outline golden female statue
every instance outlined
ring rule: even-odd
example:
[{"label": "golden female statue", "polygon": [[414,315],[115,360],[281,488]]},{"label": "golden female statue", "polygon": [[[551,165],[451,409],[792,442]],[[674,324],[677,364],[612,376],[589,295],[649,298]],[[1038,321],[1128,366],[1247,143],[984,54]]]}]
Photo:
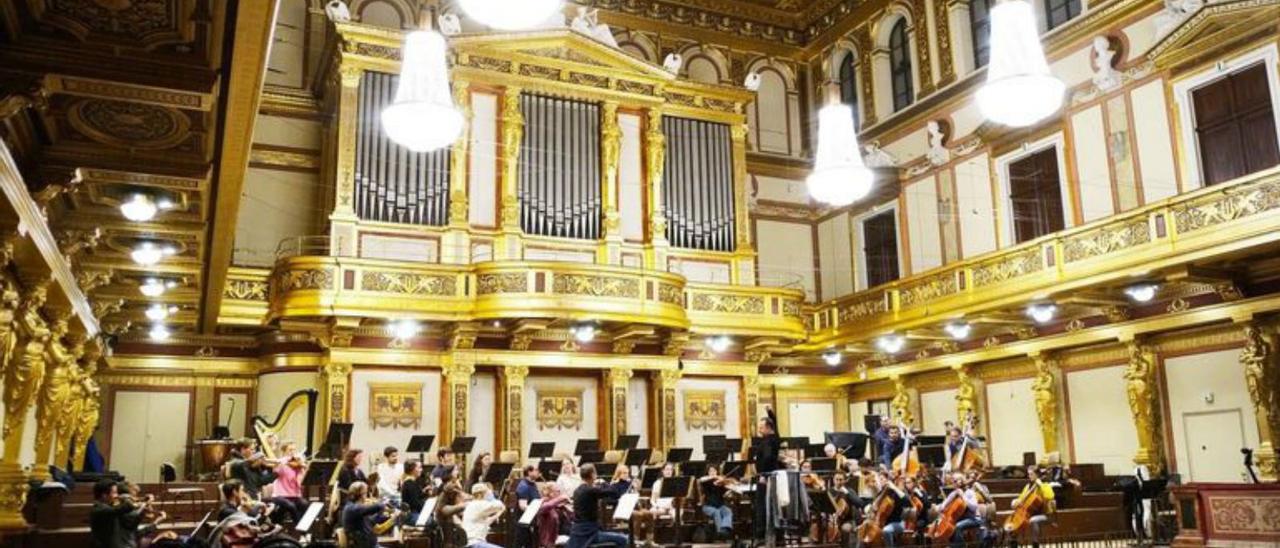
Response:
[{"label": "golden female statue", "polygon": [[1058,430],[1057,425],[1057,401],[1054,383],[1053,365],[1050,359],[1042,357],[1036,357],[1035,362],[1037,373],[1033,381],[1032,388],[1039,422],[1043,439],[1045,452],[1050,453],[1058,450],[1057,445]]},{"label": "golden female statue", "polygon": [[895,377],[894,382],[895,394],[890,402],[890,406],[895,416],[898,417],[901,426],[908,427],[914,423],[914,417],[910,408],[910,397],[903,381],[900,377]]},{"label": "golden female statue", "polygon": [[971,416],[976,416],[977,406],[977,392],[972,379],[968,373],[967,367],[956,368],[958,383],[956,396],[958,421],[963,422],[967,420]]},{"label": "golden female statue", "polygon": [[40,308],[44,306],[47,296],[47,284],[36,284],[30,291],[19,310],[17,322],[23,336],[22,355],[11,361],[5,371],[5,381],[3,397],[6,408],[4,427],[4,437],[8,438],[22,423],[25,419],[27,411],[34,402],[45,373],[45,347],[49,340],[50,333],[40,315]]},{"label": "golden female statue", "polygon": [[76,359],[63,345],[62,340],[69,330],[67,314],[58,314],[50,326],[50,341],[47,345],[48,364],[45,382],[40,387],[37,408],[36,452],[38,461],[44,462],[54,449],[53,445],[57,428],[58,417],[67,415],[66,411],[71,399],[73,377]]},{"label": "golden female statue", "polygon": [[1130,343],[1128,348],[1130,355],[1128,367],[1125,372],[1127,397],[1137,432],[1140,450],[1135,458],[1135,463],[1148,465],[1156,473],[1162,466],[1159,430],[1159,421],[1155,405],[1156,400],[1154,389],[1155,379],[1150,347],[1136,343]]}]

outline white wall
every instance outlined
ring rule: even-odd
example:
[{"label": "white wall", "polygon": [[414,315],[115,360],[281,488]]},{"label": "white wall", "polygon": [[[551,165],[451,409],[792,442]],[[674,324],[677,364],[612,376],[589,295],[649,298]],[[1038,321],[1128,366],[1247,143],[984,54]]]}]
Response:
[{"label": "white wall", "polygon": [[[495,448],[497,419],[497,379],[495,373],[485,372],[479,372],[472,375],[470,394],[470,403],[468,421],[468,435],[477,437],[472,457],[483,452],[494,453],[495,461],[497,456],[494,452]],[[427,399],[427,405],[431,405],[432,399]],[[527,448],[521,448],[522,453],[527,451]]]},{"label": "white wall", "polygon": [[853,292],[853,263],[850,227],[848,213],[840,213],[818,225],[821,277],[821,299],[830,300]]},{"label": "white wall", "polygon": [[956,388],[929,392],[921,392],[919,396],[921,409],[920,420],[924,434],[931,435],[940,435],[945,434],[943,424],[947,421],[957,422],[957,407],[955,397],[957,393]]},{"label": "white wall", "polygon": [[[556,454],[572,454],[578,439],[599,439],[598,414],[598,383],[595,378],[530,376],[526,380],[523,413],[526,446],[534,442],[556,442]],[[536,421],[537,390],[570,390],[582,390],[582,421],[578,429],[542,429]]]},{"label": "white wall", "polygon": [[[739,395],[740,391],[740,382],[736,379],[684,378],[677,382],[676,391],[676,410],[677,414],[676,435],[676,446],[693,448],[695,459],[703,455],[703,436],[708,435],[722,434],[729,438],[741,438],[741,425]],[[724,391],[725,421],[721,429],[705,429],[695,430],[688,427],[685,415],[685,394],[687,390],[704,391]]]},{"label": "white wall", "polygon": [[[301,371],[299,372],[284,372],[260,375],[256,395],[255,412],[271,421],[275,419],[286,399],[297,391],[310,388],[317,388],[318,376],[315,372]],[[302,449],[306,444],[306,416],[305,409],[301,412],[295,411],[284,424],[279,427],[282,441],[294,441]],[[314,441],[316,447],[308,449],[308,454],[313,454],[324,441],[320,436],[325,436],[329,425],[319,425],[319,430]]]},{"label": "white wall", "polygon": [[955,181],[959,214],[962,253],[963,257],[971,257],[995,250],[997,246],[995,215],[993,207],[992,182],[988,155],[982,154],[958,163],[955,168]]},{"label": "white wall", "polygon": [[1239,349],[1167,358],[1164,362],[1171,428],[1175,450],[1176,471],[1182,474],[1184,481],[1209,482],[1242,482],[1239,450],[1243,447],[1257,448],[1259,441],[1257,422],[1248,393],[1243,366],[1239,360]]},{"label": "white wall", "polygon": [[1076,179],[1080,196],[1080,204],[1084,223],[1114,214],[1114,204],[1110,174],[1110,160],[1107,150],[1101,104],[1073,114],[1071,120],[1072,137],[1075,155]]},{"label": "white wall", "polygon": [[824,443],[825,433],[835,432],[835,411],[836,401],[826,402],[792,402],[788,403],[789,423],[788,437],[807,437],[811,444]]},{"label": "white wall", "polygon": [[[366,463],[372,463],[374,456],[381,456],[385,447],[392,446],[403,450],[412,435],[439,433],[440,415],[442,396],[442,377],[439,371],[383,370],[357,370],[352,373],[349,388],[350,414],[353,425],[351,446],[363,449],[369,453]],[[369,418],[369,383],[422,383],[422,389],[419,396],[421,402],[422,420],[419,427],[380,426],[375,429],[371,426]]]},{"label": "white wall", "polygon": [[[159,469],[162,463],[174,464],[179,478],[185,474],[185,449],[189,439],[188,422],[192,397],[188,392],[151,392],[122,390],[115,392],[112,423],[112,438],[108,466],[131,480],[139,482],[156,482],[160,480]],[[27,424],[28,431],[34,433],[34,424]],[[30,462],[24,455],[23,462]]]},{"label": "white wall", "polygon": [[[911,258],[911,273],[918,273],[941,266],[943,262],[938,210],[937,187],[934,177],[929,176],[905,187],[904,193],[906,200],[906,215],[899,218],[906,222],[910,250],[906,250]],[[910,274],[903,272],[903,278]]]},{"label": "white wall", "polygon": [[629,379],[627,398],[627,416],[628,434],[641,436],[637,448],[650,448],[648,435],[649,427],[648,402],[649,396],[647,379],[637,375]]},{"label": "white wall", "polygon": [[791,223],[763,220],[758,220],[757,225],[759,283],[764,286],[785,287],[794,287],[797,281],[805,291],[807,300],[816,300],[812,230],[808,224]]},{"label": "white wall", "polygon": [[[216,423],[222,425],[227,425],[233,438],[241,438],[246,437],[246,413],[248,409],[249,393],[224,393],[218,394],[218,401]],[[275,417],[271,416],[269,420]]]},{"label": "white wall", "polygon": [[622,136],[619,162],[618,193],[620,220],[620,228],[623,238],[629,240],[642,240],[644,232],[644,214],[643,171],[641,133],[641,118],[635,114],[619,113],[618,118]]},{"label": "white wall", "polygon": [[1178,192],[1178,186],[1167,106],[1165,99],[1165,80],[1158,79],[1133,89],[1130,93],[1138,162],[1141,167],[1141,183],[1145,203],[1151,203],[1172,196]]},{"label": "white wall", "polygon": [[1034,451],[1039,459],[1043,454],[1043,441],[1040,431],[1031,390],[1032,379],[1019,379],[1010,381],[991,383],[986,385],[992,466],[1018,465],[1023,462],[1023,452]]},{"label": "white wall", "polygon": [[1102,463],[1107,474],[1130,474],[1133,469],[1133,458],[1137,450],[1136,430],[1133,423],[1127,401],[1123,376],[1125,366],[1115,366],[1102,368],[1067,372],[1066,379],[1075,463]]}]

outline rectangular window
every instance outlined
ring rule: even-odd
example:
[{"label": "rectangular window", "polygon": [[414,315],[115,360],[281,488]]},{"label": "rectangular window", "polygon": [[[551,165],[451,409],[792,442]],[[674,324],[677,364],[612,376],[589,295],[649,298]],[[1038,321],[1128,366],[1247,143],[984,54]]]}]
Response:
[{"label": "rectangular window", "polygon": [[1265,63],[1257,63],[1192,91],[1195,127],[1205,186],[1226,181],[1273,166],[1280,163],[1280,149],[1277,145],[1276,125]]},{"label": "rectangular window", "polygon": [[1047,30],[1052,30],[1078,16],[1082,10],[1081,0],[1044,0],[1045,15]]},{"label": "rectangular window", "polygon": [[866,265],[867,287],[874,287],[899,279],[899,269],[898,244],[895,214],[895,210],[889,210],[864,219],[862,232]]},{"label": "rectangular window", "polygon": [[1009,164],[1008,169],[1010,197],[1015,243],[1020,243],[1065,229],[1056,146],[1050,147]]}]

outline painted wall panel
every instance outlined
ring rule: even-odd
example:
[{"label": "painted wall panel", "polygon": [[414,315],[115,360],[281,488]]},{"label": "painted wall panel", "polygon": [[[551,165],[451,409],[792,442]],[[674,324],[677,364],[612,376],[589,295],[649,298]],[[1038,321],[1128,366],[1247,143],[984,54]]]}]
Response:
[{"label": "painted wall panel", "polygon": [[[554,442],[556,446],[555,454],[571,454],[578,439],[598,439],[598,383],[595,378],[530,376],[526,380],[523,414],[526,445],[533,442]],[[537,404],[537,394],[541,391],[568,391],[580,395],[582,421],[576,428],[539,425],[536,418]]]},{"label": "painted wall panel", "polygon": [[821,298],[825,300],[845,295],[853,291],[853,270],[851,242],[851,236],[847,214],[841,213],[819,224],[818,228],[820,257],[819,262],[822,275],[822,291]]},{"label": "painted wall panel", "polygon": [[[678,447],[688,447],[694,450],[694,458],[698,459],[705,455],[703,451],[703,436],[721,434],[731,438],[741,437],[740,401],[740,383],[737,379],[683,378],[677,383],[676,394],[677,423],[676,432],[676,443]],[[686,412],[686,396],[691,392],[723,393],[725,417],[724,423],[718,428],[712,427],[701,427],[696,423],[691,423]]]},{"label": "painted wall panel", "polygon": [[958,203],[962,252],[964,257],[971,257],[995,250],[997,246],[995,215],[993,207],[992,184],[988,155],[982,154],[958,163],[955,168],[956,198]]},{"label": "painted wall panel", "polygon": [[1157,79],[1130,91],[1138,160],[1141,172],[1141,181],[1145,202],[1150,203],[1178,194],[1178,188],[1173,147],[1163,80]]},{"label": "painted wall panel", "polygon": [[783,287],[801,287],[805,290],[807,298],[811,300],[816,298],[813,264],[813,240],[810,225],[761,220],[757,222],[759,283],[764,286]]},{"label": "painted wall panel", "polygon": [[1133,469],[1132,459],[1137,450],[1136,433],[1130,414],[1123,377],[1124,365],[1078,371],[1068,372],[1066,376],[1071,422],[1071,432],[1075,463],[1102,463],[1107,474],[1131,474]]},{"label": "painted wall panel", "polygon": [[648,422],[648,382],[644,377],[634,376],[628,382],[627,407],[627,414],[628,434],[639,435],[640,439],[638,447],[652,447],[649,443]]},{"label": "painted wall panel", "polygon": [[1034,451],[1039,456],[1043,454],[1043,443],[1040,433],[1031,390],[1032,379],[1021,379],[987,384],[986,393],[988,406],[989,438],[991,450],[992,466],[1018,465],[1022,463],[1023,452]]},{"label": "painted wall panel", "polygon": [[620,228],[623,238],[629,240],[642,240],[644,232],[644,213],[643,174],[641,130],[641,118],[636,114],[619,113],[619,125],[622,132],[622,145],[620,150],[618,184],[619,184],[618,205],[621,219]]},{"label": "painted wall panel", "polygon": [[[392,446],[403,449],[407,446],[410,436],[416,434],[438,434],[439,430],[442,393],[440,371],[378,370],[356,370],[351,374],[349,399],[351,420],[354,425],[351,442],[351,446],[363,448],[371,454],[380,455],[385,447]],[[403,383],[420,384],[419,401],[425,403],[420,406],[422,413],[421,423],[415,427],[373,426],[370,416],[370,383]]]},{"label": "painted wall panel", "polygon": [[908,229],[908,239],[912,273],[919,273],[942,265],[941,235],[938,223],[938,209],[936,181],[930,176],[907,186],[905,191],[907,212],[899,219],[906,222]]},{"label": "painted wall panel", "polygon": [[1101,105],[1095,105],[1072,116],[1072,137],[1074,144],[1076,176],[1083,219],[1087,222],[1110,215],[1114,213],[1114,204]]},{"label": "painted wall panel", "polygon": [[790,427],[789,437],[807,437],[811,444],[824,443],[825,433],[835,431],[835,410],[836,402],[832,401],[825,402],[789,402],[788,407]]},{"label": "painted wall panel", "polygon": [[811,201],[804,181],[798,181],[760,175],[751,176],[755,181],[754,191],[756,199],[806,205]]},{"label": "painted wall panel", "polygon": [[[477,437],[475,448],[472,457],[478,456],[481,452],[489,452],[495,454],[496,430],[498,417],[495,411],[497,407],[497,378],[494,373],[486,372],[477,372],[472,377],[471,383],[468,434]],[[522,452],[527,452],[527,448],[521,448]]]},{"label": "painted wall panel", "polygon": [[957,393],[957,389],[947,389],[920,393],[920,402],[921,412],[919,421],[924,433],[928,435],[945,435],[944,422],[948,421],[957,422],[957,407],[955,397]]},{"label": "painted wall panel", "polygon": [[484,93],[473,93],[471,97],[471,107],[473,115],[470,125],[468,200],[470,225],[492,227],[497,225],[496,215],[498,140],[497,129],[498,99],[496,95]]}]

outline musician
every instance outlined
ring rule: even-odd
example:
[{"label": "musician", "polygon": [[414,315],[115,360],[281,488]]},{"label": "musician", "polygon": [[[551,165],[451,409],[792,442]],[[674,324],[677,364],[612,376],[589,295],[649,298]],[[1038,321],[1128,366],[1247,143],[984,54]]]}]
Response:
[{"label": "musician", "polygon": [[599,508],[601,500],[616,500],[626,493],[631,486],[630,482],[622,481],[607,485],[597,485],[596,471],[593,464],[584,464],[580,470],[582,483],[573,494],[574,520],[569,534],[568,548],[586,548],[587,546],[612,545],[618,548],[625,548],[629,542],[627,536],[620,533],[604,531],[599,520]]},{"label": "musician", "polygon": [[467,537],[462,525],[461,517],[466,507],[467,498],[460,486],[455,483],[449,483],[444,487],[436,508],[436,521],[442,529],[445,547],[461,547],[467,545]]},{"label": "musician", "polygon": [[297,454],[295,442],[285,441],[280,446],[280,451],[286,456],[274,469],[275,478],[271,490],[272,496],[271,501],[289,515],[295,524],[300,521],[307,506],[307,502],[303,496],[301,480],[305,475],[308,464]]},{"label": "musician", "polygon": [[[1040,472],[1037,466],[1032,465],[1027,467],[1028,482],[1019,495],[1012,503],[1012,509],[1016,511],[1027,499],[1034,492],[1038,492],[1044,503],[1041,509],[1032,511],[1032,515],[1028,520],[1030,531],[1031,541],[1033,548],[1038,548],[1043,524],[1048,523],[1055,510],[1054,492],[1050,484],[1041,480]],[[1011,546],[1017,546],[1016,535],[1011,542]]]},{"label": "musician", "polygon": [[356,448],[352,448],[347,450],[344,456],[342,466],[339,472],[337,484],[339,488],[344,491],[349,490],[351,485],[356,482],[360,482],[367,483],[367,478],[362,468],[364,457],[364,450]]},{"label": "musician", "polygon": [[490,486],[483,482],[477,482],[471,488],[471,500],[467,502],[462,515],[462,526],[467,535],[467,548],[502,548],[487,541],[490,527],[505,511],[505,505],[496,498]]},{"label": "musician", "polygon": [[885,520],[885,524],[882,529],[883,540],[886,546],[891,547],[896,545],[906,528],[904,521],[908,509],[911,505],[909,495],[897,486],[891,477],[887,472],[881,471],[876,476],[877,486],[880,491],[892,504],[891,510]]},{"label": "musician", "polygon": [[142,545],[144,541],[148,543],[157,538],[178,538],[173,531],[157,534],[157,524],[167,519],[167,513],[153,509],[154,495],[142,495],[140,488],[137,484],[127,480],[117,483],[118,503],[134,506],[134,510],[119,517],[122,539],[127,541],[126,547],[133,548]]},{"label": "musician", "polygon": [[373,517],[384,511],[388,507],[382,502],[368,497],[368,484],[362,481],[355,481],[348,487],[348,501],[342,510],[341,523],[347,539],[347,546],[351,548],[377,548],[377,535],[374,530],[372,521]]},{"label": "musician", "polygon": [[963,451],[969,451],[980,450],[984,447],[981,442],[977,437],[976,426],[971,422],[968,430],[963,430],[958,426],[952,425],[947,430],[947,440],[944,445],[945,461],[942,467],[944,473],[952,471],[953,457]]},{"label": "musician", "polygon": [[674,477],[675,468],[672,463],[668,462],[662,466],[661,475],[653,485],[650,493],[649,510],[636,510],[633,514],[633,521],[636,525],[637,537],[645,539],[645,545],[651,546],[655,544],[654,540],[656,535],[657,521],[661,519],[674,519],[674,508],[673,499],[660,496],[664,479]]},{"label": "musician", "polygon": [[260,515],[264,507],[254,501],[248,496],[239,480],[232,479],[223,483],[220,488],[223,498],[223,503],[219,511],[218,518],[220,522],[237,513],[243,513],[252,518],[256,518]]},{"label": "musician", "polygon": [[470,471],[467,481],[464,487],[469,489],[478,483],[483,481],[489,469],[493,462],[492,454],[486,451],[479,454],[475,460],[473,466]]},{"label": "musician", "polygon": [[[516,501],[520,515],[524,512],[533,501],[541,498],[537,482],[541,479],[539,467],[535,465],[526,465],[522,471],[522,476],[516,487]],[[532,541],[530,528],[522,524],[518,524],[516,531],[517,546],[522,547],[530,546]],[[627,467],[618,467],[622,469]]]},{"label": "musician", "polygon": [[582,485],[584,481],[580,476],[578,471],[571,459],[567,458],[562,461],[560,473],[557,478],[555,483],[563,493],[570,494],[576,493],[578,487]]},{"label": "musician", "polygon": [[932,499],[915,476],[906,475],[903,480],[905,491],[908,497],[909,507],[904,514],[904,523],[908,531],[923,530],[927,525],[927,521],[932,503]]},{"label": "musician", "polygon": [[429,482],[424,481],[422,477],[422,463],[416,459],[407,459],[404,463],[404,473],[400,485],[401,503],[408,513],[407,523],[415,523],[426,501]]},{"label": "musician", "polygon": [[836,472],[832,478],[832,486],[830,492],[837,510],[835,521],[842,533],[847,534],[852,533],[854,523],[858,518],[861,509],[864,504],[855,491],[850,488],[848,481],[849,476],[843,472]]},{"label": "musician", "polygon": [[726,502],[726,497],[729,487],[737,482],[731,477],[721,476],[718,467],[710,463],[707,467],[707,474],[698,480],[702,495],[702,512],[711,519],[716,528],[717,538],[726,539],[733,538],[733,515],[732,510]]},{"label": "musician", "polygon": [[378,478],[376,485],[380,498],[389,501],[392,506],[397,506],[401,496],[400,491],[400,483],[404,473],[404,464],[400,461],[398,449],[392,446],[386,446],[383,453],[383,461],[378,463],[375,468]]},{"label": "musician", "polygon": [[432,480],[439,480],[439,482],[445,482],[447,476],[451,471],[450,469],[455,467],[454,456],[448,449],[442,448],[437,451],[437,466],[433,470],[431,476]]},{"label": "musician", "polygon": [[131,532],[125,530],[121,522],[121,518],[139,509],[133,503],[120,501],[118,484],[108,479],[102,479],[95,484],[93,492],[95,501],[90,514],[90,545],[94,548],[126,548],[131,546],[130,542]]},{"label": "musician", "polygon": [[760,419],[757,424],[757,435],[759,439],[755,444],[756,460],[755,464],[756,482],[753,498],[754,515],[753,524],[753,539],[764,541],[768,530],[767,523],[767,480],[772,473],[783,468],[783,464],[780,458],[781,446],[781,440],[777,433],[776,418],[772,408],[766,408],[767,413],[766,417]]},{"label": "musician", "polygon": [[879,452],[880,464],[887,468],[892,468],[892,464],[894,459],[905,450],[905,440],[903,437],[901,427],[897,425],[893,425],[882,421],[882,425],[880,429],[876,431],[874,436],[879,448]]}]

